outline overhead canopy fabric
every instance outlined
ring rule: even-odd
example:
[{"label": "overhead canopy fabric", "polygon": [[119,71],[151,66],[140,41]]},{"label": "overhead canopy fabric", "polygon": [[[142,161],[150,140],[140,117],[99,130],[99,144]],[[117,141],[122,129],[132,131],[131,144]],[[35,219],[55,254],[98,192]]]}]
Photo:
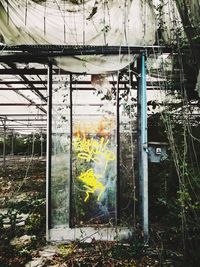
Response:
[{"label": "overhead canopy fabric", "polygon": [[41,1],[44,4],[37,4],[30,0],[20,0],[16,1],[10,0],[2,0],[0,30],[7,44],[31,44],[35,43],[46,44],[91,45],[150,45],[154,43],[155,31],[155,21],[153,9],[149,6],[149,1],[133,0],[125,0],[127,1],[116,0],[102,1],[92,0],[84,1],[84,4],[73,4],[69,2],[77,2],[75,1],[53,0]]},{"label": "overhead canopy fabric", "polygon": [[[16,1],[10,0],[2,0],[0,6],[0,31],[3,42],[9,45],[16,44],[54,44],[77,45],[108,45],[123,46],[152,45],[155,41],[155,29],[156,25],[153,8],[150,6],[149,1],[133,0],[128,0],[124,1],[118,0],[111,0],[107,1],[99,0],[77,1],[58,0],[54,1],[53,0],[41,1],[40,4],[30,0],[20,0]],[[119,54],[119,56],[92,56],[76,57],[66,58],[56,58],[57,65],[71,72],[100,73],[105,73],[115,71],[123,68],[132,62],[133,58],[129,56],[123,56]]]}]

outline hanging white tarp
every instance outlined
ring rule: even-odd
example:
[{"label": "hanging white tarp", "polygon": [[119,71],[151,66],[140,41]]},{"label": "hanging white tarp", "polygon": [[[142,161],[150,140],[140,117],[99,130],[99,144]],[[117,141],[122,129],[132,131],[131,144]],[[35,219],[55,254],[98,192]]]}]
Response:
[{"label": "hanging white tarp", "polygon": [[95,55],[93,56],[87,56],[65,57],[56,57],[55,60],[56,64],[61,68],[74,73],[85,73],[96,74],[100,73],[104,74],[118,71],[119,70],[124,68],[134,61],[135,57],[132,55],[117,55],[119,56],[111,55]]},{"label": "hanging white tarp", "polygon": [[28,0],[20,0],[16,1],[10,0],[2,0],[0,30],[7,44],[31,44],[35,43],[46,44],[89,45],[151,45],[154,43],[155,31],[155,21],[153,9],[148,3],[150,1],[132,0],[123,1],[119,0],[112,1],[93,0],[83,1],[86,3],[76,4],[72,4],[79,1],[49,0],[40,2],[42,3],[37,5],[34,1]]},{"label": "hanging white tarp", "polygon": [[[16,1],[10,0],[2,0],[0,6],[0,32],[3,42],[9,45],[16,44],[54,44],[77,45],[108,45],[123,46],[152,45],[155,41],[155,19],[153,10],[148,1],[134,0],[128,0],[124,1],[118,0],[111,0],[107,1],[97,0],[80,1],[54,0],[41,1],[40,4],[30,0],[20,0]],[[80,57],[56,58],[57,64],[68,71],[76,72],[99,73],[104,73],[121,69],[128,65],[133,59],[132,57],[119,55],[120,56],[88,56]]]}]

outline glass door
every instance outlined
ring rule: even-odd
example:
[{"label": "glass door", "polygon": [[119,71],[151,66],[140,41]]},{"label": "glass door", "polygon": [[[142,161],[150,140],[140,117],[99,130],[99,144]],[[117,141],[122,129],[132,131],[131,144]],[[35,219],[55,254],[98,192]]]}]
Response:
[{"label": "glass door", "polygon": [[110,224],[111,225],[114,223],[116,210],[116,188],[117,166],[117,161],[116,124],[116,107],[111,100],[102,100],[94,90],[73,90],[72,97],[72,208],[72,214],[74,226]]}]

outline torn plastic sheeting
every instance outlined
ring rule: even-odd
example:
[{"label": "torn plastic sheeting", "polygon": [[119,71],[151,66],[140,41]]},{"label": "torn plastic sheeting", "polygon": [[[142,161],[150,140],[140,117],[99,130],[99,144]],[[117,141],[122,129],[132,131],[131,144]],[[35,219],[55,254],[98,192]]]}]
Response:
[{"label": "torn plastic sheeting", "polygon": [[118,55],[120,56],[109,55],[103,56],[105,55],[96,55],[98,56],[93,56],[61,57],[56,57],[55,60],[57,66],[67,71],[69,71],[73,73],[80,73],[97,74],[101,73],[104,74],[118,71],[119,70],[124,68],[134,61],[136,57],[136,55]]},{"label": "torn plastic sheeting", "polygon": [[[16,1],[10,0],[1,0],[2,7],[0,11],[1,13],[1,22],[0,29],[6,44],[31,44],[35,43],[44,44],[90,45],[133,45],[152,45],[155,41],[155,20],[153,8],[149,5],[149,1],[135,0],[129,0],[125,1],[117,0],[114,1],[110,0],[106,2],[90,0],[83,4],[64,4],[66,1],[52,1],[48,0],[42,4],[37,4],[32,1],[20,0]],[[97,12],[94,13],[94,7]]]},{"label": "torn plastic sheeting", "polygon": [[[2,0],[0,6],[0,15],[1,19],[0,28],[0,32],[5,43],[10,45],[17,44],[54,44],[77,45],[114,45],[123,46],[150,45],[154,43],[155,39],[155,21],[153,10],[148,3],[140,0],[129,0],[124,2],[119,0],[106,2],[90,0],[83,4],[78,5],[63,1],[52,1],[48,0],[42,4],[37,4],[31,0],[27,1],[23,0],[16,1],[6,0]],[[113,72],[122,69],[131,63],[134,59],[129,55],[106,55],[98,56],[60,57],[55,57],[55,63],[60,67],[68,71],[76,73],[89,73],[93,74]]]}]

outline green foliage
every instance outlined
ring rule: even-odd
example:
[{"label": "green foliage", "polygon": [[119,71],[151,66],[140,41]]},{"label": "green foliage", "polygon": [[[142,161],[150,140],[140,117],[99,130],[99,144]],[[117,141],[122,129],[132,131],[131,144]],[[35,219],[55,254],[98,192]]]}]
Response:
[{"label": "green foliage", "polygon": [[73,243],[71,243],[67,245],[63,244],[59,246],[59,252],[63,258],[66,258],[70,255],[75,252],[75,244]]},{"label": "green foliage", "polygon": [[165,246],[176,249],[179,248],[179,253],[181,253],[189,263],[187,264],[195,264],[198,262],[199,258],[194,250],[194,244],[200,243],[200,226],[199,222],[200,214],[200,180],[198,159],[200,156],[200,146],[199,139],[194,136],[199,136],[200,128],[198,124],[189,125],[187,120],[184,119],[184,114],[180,114],[178,119],[174,119],[170,114],[163,116],[163,120],[159,122],[165,127],[163,129],[169,144],[168,159],[159,164],[151,163],[149,165],[149,176],[150,186],[149,190],[150,200],[150,214],[152,223],[157,223],[165,229],[165,232],[162,237]]},{"label": "green foliage", "polygon": [[[41,155],[40,154],[41,152],[41,136],[40,134],[36,134],[35,133],[34,138],[32,134],[24,135],[15,134],[17,135],[11,135],[7,134],[5,139],[6,155],[14,153],[14,155],[23,154],[31,155],[32,153]],[[0,141],[0,153],[3,154],[3,147],[4,139],[1,138]],[[44,149],[43,153],[45,153],[46,145],[46,136],[45,139],[43,134],[43,149]],[[34,147],[33,149],[33,145],[34,143]],[[12,150],[13,148],[13,152]]]},{"label": "green foliage", "polygon": [[29,234],[37,233],[37,235],[42,232],[43,232],[45,223],[46,223],[45,218],[45,217],[38,213],[34,213],[30,214],[30,215],[26,221],[25,227],[25,231],[28,235]]}]

